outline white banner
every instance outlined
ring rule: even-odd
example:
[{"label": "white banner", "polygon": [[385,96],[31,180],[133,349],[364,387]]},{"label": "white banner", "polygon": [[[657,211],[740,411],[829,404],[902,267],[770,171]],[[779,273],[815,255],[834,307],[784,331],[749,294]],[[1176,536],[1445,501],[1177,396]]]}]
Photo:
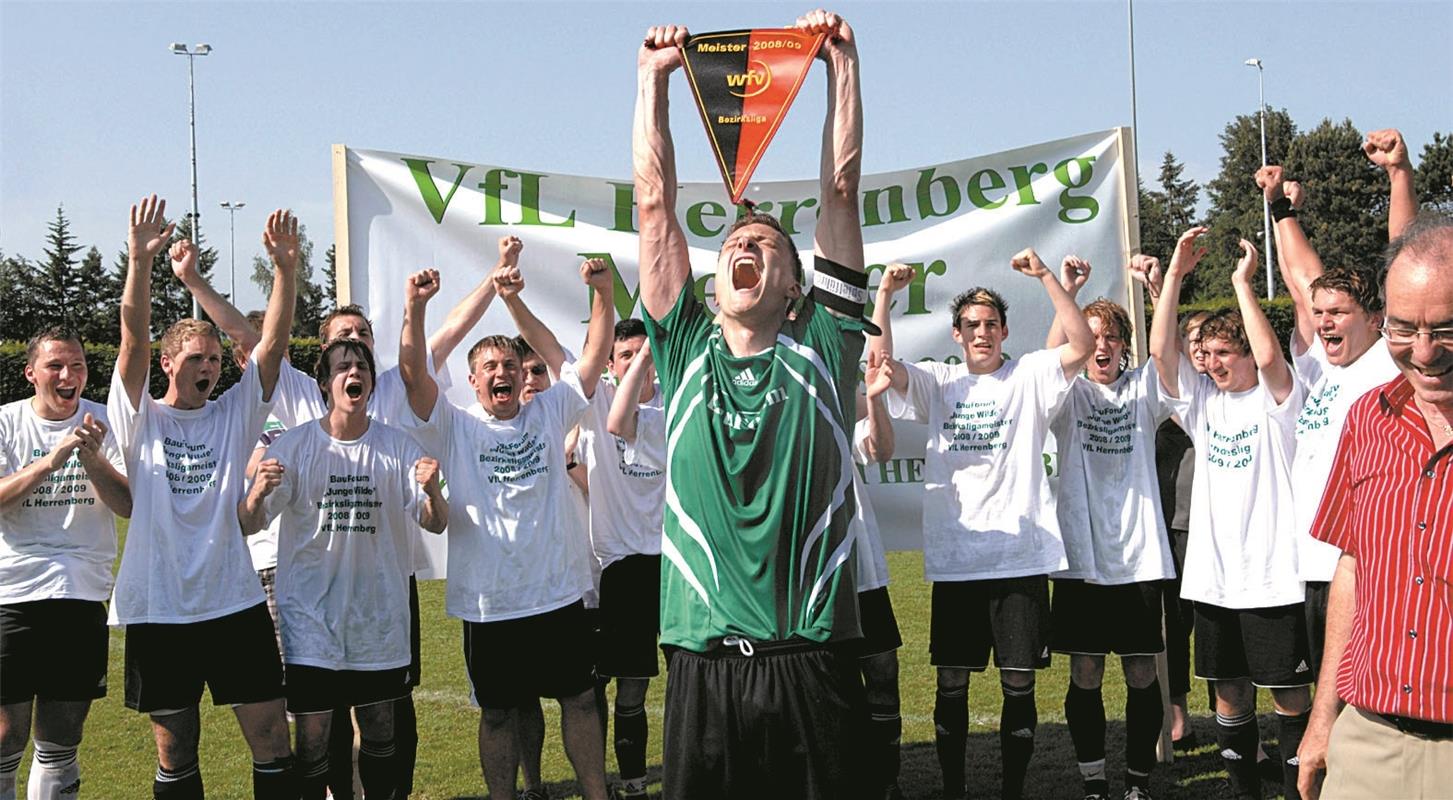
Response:
[{"label": "white banner", "polygon": [[[630,180],[533,173],[516,168],[334,146],[334,168],[340,299],[362,303],[371,313],[381,366],[396,363],[405,276],[426,266],[440,269],[443,291],[429,307],[429,331],[496,263],[498,237],[511,234],[523,240],[524,299],[569,350],[580,351],[590,302],[577,270],[583,257],[608,258],[614,268],[617,317],[639,316],[634,196]],[[1101,296],[1127,303],[1124,266],[1136,242],[1126,201],[1135,180],[1126,159],[1131,147],[1128,129],[1113,129],[946,164],[863,177],[862,220],[871,291],[884,264],[899,261],[916,265],[917,280],[897,296],[891,315],[898,358],[958,361],[963,353],[951,338],[950,302],[957,293],[979,284],[998,290],[1009,304],[1007,354],[1041,349],[1054,312],[1039,284],[1009,269],[1011,255],[1032,245],[1055,272],[1063,255],[1078,254],[1096,267],[1081,301]],[[888,549],[919,549],[925,430],[921,425],[899,424],[895,459],[864,470]],[[700,291],[711,302],[716,253],[733,216],[720,182],[683,184],[677,207],[691,246],[692,268]],[[809,263],[819,186],[815,180],[755,184],[749,193],[761,210],[778,216]],[[467,382],[466,352],[479,335],[516,332],[503,304],[496,304],[449,360],[455,403],[477,403]]]}]

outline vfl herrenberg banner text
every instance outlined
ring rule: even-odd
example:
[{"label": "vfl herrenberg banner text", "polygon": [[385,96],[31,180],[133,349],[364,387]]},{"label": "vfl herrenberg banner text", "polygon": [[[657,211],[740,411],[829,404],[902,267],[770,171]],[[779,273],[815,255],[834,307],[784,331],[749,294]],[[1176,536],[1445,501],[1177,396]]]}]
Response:
[{"label": "vfl herrenberg banner text", "polygon": [[[340,225],[340,299],[364,304],[372,316],[381,366],[396,364],[405,277],[426,266],[440,269],[443,291],[430,305],[426,329],[433,331],[449,311],[496,264],[498,237],[511,234],[523,240],[524,299],[572,353],[581,351],[590,299],[577,273],[582,258],[603,257],[612,267],[617,318],[639,317],[635,207],[631,179],[560,175],[437,157],[335,147],[335,216]],[[897,296],[890,315],[899,359],[960,361],[961,351],[951,338],[950,302],[957,293],[980,284],[998,290],[1009,302],[1007,354],[1042,349],[1053,312],[1040,284],[1009,269],[1011,255],[1032,245],[1056,274],[1062,257],[1073,252],[1096,267],[1080,301],[1102,296],[1126,303],[1125,264],[1132,246],[1125,202],[1128,133],[1118,128],[946,164],[863,177],[861,214],[871,293],[884,264],[899,261],[915,265],[917,278]],[[918,424],[898,423],[896,458],[863,470],[888,549],[919,549],[925,429]],[[711,305],[716,252],[737,210],[728,204],[720,181],[683,184],[677,210],[690,244],[695,291]],[[779,217],[809,266],[817,207],[817,180],[753,183],[753,197],[761,210]],[[468,346],[484,334],[516,332],[503,303],[496,303],[449,360],[450,398],[460,404],[476,402],[466,379]]]}]

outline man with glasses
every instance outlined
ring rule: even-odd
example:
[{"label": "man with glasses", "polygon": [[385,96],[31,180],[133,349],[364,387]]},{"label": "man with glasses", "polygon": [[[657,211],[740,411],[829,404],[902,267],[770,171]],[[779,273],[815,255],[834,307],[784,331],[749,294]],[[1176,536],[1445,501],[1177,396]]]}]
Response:
[{"label": "man with glasses", "polygon": [[1416,220],[1390,247],[1385,285],[1386,321],[1382,329],[1399,377],[1360,398],[1351,408],[1332,465],[1327,490],[1312,527],[1312,535],[1342,551],[1330,589],[1322,683],[1337,690],[1320,692],[1299,755],[1303,798],[1401,797],[1428,798],[1445,796],[1453,779],[1453,617],[1447,598],[1453,578],[1453,220],[1441,216]]}]

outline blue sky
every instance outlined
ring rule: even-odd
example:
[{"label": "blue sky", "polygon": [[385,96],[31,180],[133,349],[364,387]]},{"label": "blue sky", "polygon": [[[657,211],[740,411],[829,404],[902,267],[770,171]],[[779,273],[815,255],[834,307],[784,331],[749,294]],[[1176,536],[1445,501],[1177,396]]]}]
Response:
[{"label": "blue sky", "polygon": [[[647,24],[679,20],[697,31],[785,25],[810,7],[781,3],[324,3],[318,2],[32,3],[0,1],[0,251],[39,258],[47,224],[63,203],[80,243],[100,246],[109,262],[125,241],[127,205],[151,190],[167,197],[173,217],[184,214],[190,195],[185,59],[167,52],[170,41],[210,43],[215,52],[196,61],[201,227],[221,255],[219,283],[227,284],[227,216],[219,201],[246,201],[236,218],[239,296],[244,306],[261,305],[260,294],[244,280],[268,209],[293,207],[309,226],[319,257],[332,240],[329,146],[334,142],[560,173],[628,178],[635,49]],[[1241,62],[1256,55],[1265,61],[1267,105],[1287,108],[1301,128],[1348,117],[1362,130],[1399,126],[1417,153],[1434,131],[1453,131],[1453,2],[1157,2],[1134,3],[1141,172],[1152,179],[1165,149],[1172,149],[1201,183],[1218,171],[1219,134],[1232,116],[1256,111],[1256,73]],[[1066,3],[842,3],[835,6],[854,26],[860,41],[866,123],[865,170],[877,172],[923,166],[1131,122],[1125,1]],[[823,93],[819,67],[756,175],[769,180],[810,177],[815,172]],[[717,180],[691,99],[680,79],[673,87],[673,117],[682,179]]]}]

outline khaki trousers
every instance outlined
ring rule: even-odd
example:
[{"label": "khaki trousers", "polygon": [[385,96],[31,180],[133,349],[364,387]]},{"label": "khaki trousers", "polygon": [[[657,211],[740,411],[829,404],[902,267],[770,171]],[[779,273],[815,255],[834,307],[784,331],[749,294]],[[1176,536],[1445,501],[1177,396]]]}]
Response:
[{"label": "khaki trousers", "polygon": [[1328,769],[1321,796],[1322,800],[1431,800],[1453,797],[1453,739],[1433,741],[1405,733],[1375,714],[1347,705],[1335,722],[1328,745]]}]

